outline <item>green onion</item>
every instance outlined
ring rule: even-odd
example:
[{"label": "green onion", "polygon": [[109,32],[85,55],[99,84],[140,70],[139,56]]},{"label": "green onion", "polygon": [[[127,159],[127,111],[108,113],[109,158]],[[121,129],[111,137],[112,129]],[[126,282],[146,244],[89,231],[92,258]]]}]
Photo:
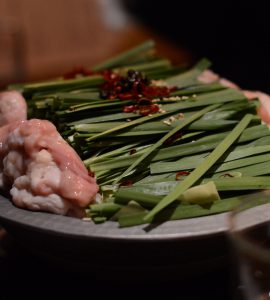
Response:
[{"label": "green onion", "polygon": [[142,155],[134,162],[132,164],[126,171],[113,182],[117,184],[120,180],[126,176],[134,169],[144,160],[149,156],[158,148],[162,146],[168,139],[179,131],[183,128],[202,116],[206,113],[217,108],[219,106],[217,105],[212,105],[203,109],[197,113],[196,113],[187,119],[184,120],[183,123],[174,128],[154,144]]},{"label": "green onion", "polygon": [[[167,208],[154,217],[153,217],[148,221],[145,217],[149,214],[146,212],[140,213],[136,213],[132,215],[127,216],[123,216],[120,218],[118,220],[120,227],[128,227],[148,223],[149,221],[153,222],[154,221],[159,223],[170,220],[177,220],[204,216],[222,213],[230,211],[239,205],[244,198],[252,197],[252,194],[248,195],[229,198],[221,200],[216,201],[212,204],[210,208],[203,207],[197,204],[184,204],[176,206],[177,207]],[[270,198],[269,195],[262,193],[258,193],[257,196],[256,201],[252,202],[252,206],[258,205],[262,205],[270,202]]]},{"label": "green onion", "polygon": [[[152,158],[151,162],[158,161],[176,158],[206,152],[215,148],[229,133],[230,132],[223,132],[221,133],[209,135],[198,140],[193,142],[184,144],[171,146],[166,148],[160,149],[156,155]],[[98,163],[91,166],[92,171],[98,171],[106,169],[115,169],[124,167],[128,166],[134,162],[141,154],[136,153],[127,157],[117,157],[112,160]],[[265,125],[258,125],[245,129],[238,140],[237,139],[237,144],[255,140],[256,139],[262,137],[266,137],[270,135],[269,128]]]},{"label": "green onion", "polygon": [[238,190],[236,191],[242,190],[244,191],[249,190],[266,189],[270,189],[270,176],[266,176],[254,177],[244,176],[246,177],[225,177],[221,178],[205,179],[204,178],[203,183],[206,183],[210,181],[215,183],[216,186],[219,191],[233,191]]},{"label": "green onion", "polygon": [[180,88],[191,86],[199,83],[198,79],[197,79],[200,74],[205,70],[211,66],[211,62],[210,61],[206,59],[202,59],[190,70],[187,71],[179,75],[174,76],[167,79],[166,80],[167,84],[168,84],[172,86],[176,86]]},{"label": "green onion", "polygon": [[144,219],[148,221],[152,218],[158,213],[171,203],[175,201],[182,193],[198,181],[202,175],[206,173],[209,168],[214,165],[214,164],[239,137],[243,131],[248,125],[252,118],[252,115],[246,115],[239,123],[227,136],[215,149],[204,161],[201,165],[194,170],[183,182],[176,187],[174,191],[167,195],[162,201],[158,203],[156,207],[147,214]]},{"label": "green onion", "polygon": [[[150,167],[151,167],[151,174],[167,173],[177,171],[194,169],[198,165],[203,162],[203,160],[210,154],[207,152],[202,154],[190,156],[185,157],[173,162],[162,162],[152,163]],[[223,163],[239,159],[266,152],[270,152],[270,146],[266,145],[259,146],[237,149],[230,152],[222,161]],[[263,157],[263,162],[270,158],[267,155],[265,160]],[[244,161],[243,166],[245,163],[250,161]],[[255,158],[255,163],[257,163],[256,160],[257,155]]]},{"label": "green onion", "polygon": [[60,79],[58,80],[41,82],[26,84],[23,87],[24,91],[29,92],[42,91],[51,90],[55,90],[65,88],[74,88],[78,86],[88,86],[86,87],[99,85],[104,82],[103,76],[95,75],[94,76],[90,76],[86,77],[71,79],[62,80]]},{"label": "green onion", "polygon": [[131,58],[133,58],[144,53],[145,53],[153,48],[155,44],[153,40],[149,40],[135,47],[116,56],[108,60],[97,65],[92,68],[93,71],[99,71],[111,68],[116,67],[127,61]]},{"label": "green onion", "polygon": [[[175,66],[167,58],[159,57],[155,54],[154,42],[150,40],[124,52],[92,68],[97,75],[76,77],[72,79],[57,79],[40,82],[12,85],[8,88],[19,89],[27,99],[29,117],[51,120],[65,140],[73,147],[89,170],[95,174],[102,198],[102,203],[90,205],[86,210],[87,216],[97,224],[110,220],[118,221],[122,227],[151,222],[156,222],[208,215],[231,210],[238,201],[238,197],[228,198],[239,194],[247,196],[250,191],[269,188],[270,162],[270,130],[266,125],[262,125],[259,117],[256,113],[259,103],[258,99],[249,102],[241,90],[223,87],[219,82],[203,84],[197,79],[211,64],[207,59],[203,59],[189,69],[187,65]],[[159,112],[152,115],[142,116],[138,113],[138,106],[146,104],[159,106]],[[112,72],[111,78],[105,85],[101,85],[108,77],[99,75],[101,71]],[[146,101],[136,102],[145,97]],[[134,111],[129,113],[123,111]]]}]

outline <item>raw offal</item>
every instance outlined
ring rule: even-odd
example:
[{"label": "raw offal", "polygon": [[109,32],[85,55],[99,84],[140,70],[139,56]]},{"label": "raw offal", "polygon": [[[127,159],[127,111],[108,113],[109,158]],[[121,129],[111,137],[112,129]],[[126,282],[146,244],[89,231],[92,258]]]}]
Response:
[{"label": "raw offal", "polygon": [[26,102],[24,98],[19,92],[15,91],[8,91],[0,93],[0,126],[6,125],[16,121],[26,120],[27,118],[27,106]]},{"label": "raw offal", "polygon": [[53,124],[46,120],[33,119],[15,124],[7,125],[1,128],[0,133],[0,157],[4,159],[1,168],[2,175],[0,179],[0,185],[5,189],[11,188],[10,193],[13,201],[16,206],[36,211],[46,211],[64,215],[68,214],[75,215],[82,215],[84,208],[95,199],[98,190],[98,186],[94,178],[89,176],[86,168],[77,154],[60,135]]}]

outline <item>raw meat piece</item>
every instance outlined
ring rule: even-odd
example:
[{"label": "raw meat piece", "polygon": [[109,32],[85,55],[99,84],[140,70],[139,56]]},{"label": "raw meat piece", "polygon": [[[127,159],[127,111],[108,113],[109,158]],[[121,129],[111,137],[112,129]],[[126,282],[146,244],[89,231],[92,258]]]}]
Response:
[{"label": "raw meat piece", "polygon": [[207,69],[208,70],[203,71],[198,77],[198,80],[203,83],[208,84],[214,82],[218,82],[222,85],[229,88],[233,88],[238,89],[239,87],[234,83],[230,81],[225,78],[220,77],[220,76],[212,71]]},{"label": "raw meat piece", "polygon": [[[260,101],[260,105],[257,109],[258,114],[262,120],[264,122],[270,125],[270,96],[262,92],[257,91],[253,91],[243,90],[243,94],[249,99],[251,100],[256,98]],[[222,78],[211,70],[205,70],[198,78],[199,81],[203,83],[207,84],[214,82],[218,82],[224,86],[230,88],[239,89],[241,88],[234,83],[224,78]]]},{"label": "raw meat piece", "polygon": [[258,114],[262,120],[263,121],[269,125],[270,125],[270,96],[262,92],[256,91],[244,91],[245,96],[249,99],[253,99],[257,98],[259,100],[260,104],[260,105],[257,109]]},{"label": "raw meat piece", "polygon": [[83,212],[83,208],[95,199],[98,189],[95,179],[89,176],[88,172],[80,158],[71,146],[66,143],[57,131],[54,125],[46,120],[33,119],[28,121],[24,121],[19,124],[15,124],[4,126],[0,131],[0,146],[2,142],[2,148],[0,148],[0,154],[3,159],[2,170],[2,185],[7,188],[11,186],[10,194],[15,205],[32,210],[38,210],[51,212],[59,214],[71,214]]},{"label": "raw meat piece", "polygon": [[1,126],[12,123],[12,122],[20,120],[26,120],[27,118],[27,107],[26,102],[22,95],[19,92],[15,91],[8,91],[0,93],[0,126]]}]

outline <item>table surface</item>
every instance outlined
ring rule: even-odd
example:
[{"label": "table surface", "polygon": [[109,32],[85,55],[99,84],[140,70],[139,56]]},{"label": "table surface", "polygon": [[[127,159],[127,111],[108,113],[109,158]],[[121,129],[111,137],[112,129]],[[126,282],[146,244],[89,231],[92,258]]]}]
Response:
[{"label": "table surface", "polygon": [[119,299],[145,299],[149,298],[162,299],[175,296],[179,299],[191,300],[196,299],[217,299],[221,300],[230,299],[239,299],[239,291],[235,287],[230,265],[223,266],[216,270],[197,276],[191,277],[172,280],[145,280],[135,279],[118,280],[114,275],[112,270],[111,279],[104,279],[99,275],[98,277],[89,270],[80,271],[64,267],[46,260],[26,249],[21,245],[2,229],[0,229],[0,299],[18,299],[18,297],[25,299],[39,299],[58,298],[62,299],[69,298],[79,299],[83,297],[98,297],[104,299],[110,297],[116,297]]}]

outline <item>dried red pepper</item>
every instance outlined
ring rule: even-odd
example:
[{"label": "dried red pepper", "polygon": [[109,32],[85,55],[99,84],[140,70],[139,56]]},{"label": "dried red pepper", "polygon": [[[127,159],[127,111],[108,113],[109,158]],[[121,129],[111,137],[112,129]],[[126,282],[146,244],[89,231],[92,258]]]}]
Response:
[{"label": "dried red pepper", "polygon": [[191,173],[187,171],[179,171],[181,172],[177,172],[176,175],[176,180],[180,180],[182,178],[180,177],[187,176]]},{"label": "dried red pepper", "polygon": [[130,180],[126,180],[122,181],[119,185],[120,186],[132,186],[133,184],[134,183]]},{"label": "dried red pepper", "polygon": [[172,144],[178,139],[182,137],[182,133],[180,132],[176,132],[176,133],[169,137],[163,144],[167,146]]},{"label": "dried red pepper", "polygon": [[133,70],[129,70],[126,76],[122,76],[117,73],[107,70],[99,72],[94,72],[90,70],[85,69],[82,67],[75,67],[74,69],[64,75],[64,79],[69,79],[74,78],[79,75],[85,76],[96,75],[103,75],[105,82],[101,85],[100,94],[101,99],[107,99],[111,100],[118,99],[125,101],[126,100],[134,100],[138,102],[133,105],[123,107],[123,112],[138,112],[140,115],[145,116],[159,112],[159,106],[151,101],[156,97],[168,97],[174,89],[164,86],[150,86],[151,82],[149,81],[147,77],[143,76],[141,72]]}]

